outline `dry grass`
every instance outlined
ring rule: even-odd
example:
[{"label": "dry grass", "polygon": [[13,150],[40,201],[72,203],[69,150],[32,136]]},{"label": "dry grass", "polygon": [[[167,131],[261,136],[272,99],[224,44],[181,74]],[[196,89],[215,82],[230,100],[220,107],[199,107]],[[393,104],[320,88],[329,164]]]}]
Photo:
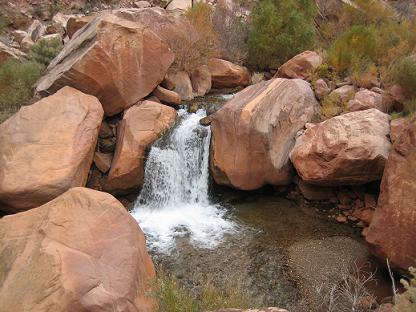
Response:
[{"label": "dry grass", "polygon": [[373,294],[368,291],[367,286],[370,282],[375,282],[374,273],[370,273],[365,270],[365,267],[354,265],[351,271],[346,267],[339,272],[337,272],[338,278],[334,278],[336,282],[329,282],[317,289],[317,293],[322,299],[322,310],[328,312],[368,312],[372,311],[376,304]]},{"label": "dry grass", "polygon": [[157,277],[152,284],[152,290],[148,294],[156,300],[159,312],[200,312],[214,310],[221,308],[229,307],[250,308],[252,303],[248,298],[250,298],[242,287],[240,282],[229,282],[224,289],[217,287],[209,276],[203,280],[196,281],[194,289],[187,289],[181,285],[180,281],[174,276],[165,272],[163,269],[158,269]]}]

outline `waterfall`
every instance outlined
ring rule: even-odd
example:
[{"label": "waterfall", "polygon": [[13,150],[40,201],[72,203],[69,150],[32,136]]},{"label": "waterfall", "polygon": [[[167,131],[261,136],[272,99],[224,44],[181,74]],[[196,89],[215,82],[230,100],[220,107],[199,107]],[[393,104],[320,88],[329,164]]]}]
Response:
[{"label": "waterfall", "polygon": [[204,127],[199,124],[199,120],[206,115],[202,109],[193,114],[189,114],[184,110],[179,111],[180,121],[170,132],[154,143],[150,151],[146,162],[144,184],[132,213],[147,236],[149,246],[166,252],[172,247],[177,237],[189,236],[191,241],[196,245],[208,248],[216,246],[221,240],[224,233],[231,231],[233,227],[232,223],[224,218],[224,209],[217,205],[210,204],[208,191],[209,179],[209,149],[211,133],[209,127]]}]

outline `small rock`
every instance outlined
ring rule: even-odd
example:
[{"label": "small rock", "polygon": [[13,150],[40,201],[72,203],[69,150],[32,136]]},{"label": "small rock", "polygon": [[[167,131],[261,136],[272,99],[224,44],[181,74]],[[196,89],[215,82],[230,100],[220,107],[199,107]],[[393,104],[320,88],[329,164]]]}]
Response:
[{"label": "small rock", "polygon": [[155,90],[153,90],[153,95],[157,97],[161,102],[173,105],[180,105],[181,103],[181,97],[177,92],[166,89],[160,86],[157,86]]},{"label": "small rock", "polygon": [[99,138],[103,139],[110,138],[113,136],[113,132],[111,128],[106,122],[102,122],[99,133]]},{"label": "small rock", "polygon": [[151,4],[147,1],[143,1],[144,0],[140,1],[135,1],[134,3],[134,7],[139,8],[147,8],[151,7]]},{"label": "small rock", "polygon": [[375,196],[371,194],[366,194],[364,195],[364,199],[365,207],[368,209],[375,209],[377,204]]},{"label": "small rock", "polygon": [[111,166],[112,156],[112,154],[106,154],[98,152],[96,152],[94,156],[94,163],[101,172],[104,173],[108,172]]},{"label": "small rock", "polygon": [[318,99],[322,99],[331,92],[331,90],[326,82],[322,79],[318,79],[314,84],[315,93]]},{"label": "small rock", "polygon": [[340,215],[336,217],[335,220],[340,223],[346,223],[347,221],[347,217],[345,216]]},{"label": "small rock", "polygon": [[42,36],[46,33],[46,28],[40,21],[36,20],[35,19],[27,31],[27,33],[30,38],[33,42],[35,42]]},{"label": "small rock", "polygon": [[306,51],[299,54],[294,57],[279,67],[276,77],[286,78],[290,78],[307,79],[314,70],[322,64],[323,60],[321,56],[317,52],[311,51]]},{"label": "small rock", "polygon": [[208,126],[210,125],[212,120],[211,116],[207,116],[199,120],[200,125],[204,126]]},{"label": "small rock", "polygon": [[198,67],[192,72],[191,78],[192,86],[196,96],[203,96],[209,92],[211,88],[211,73],[207,65],[202,65]]},{"label": "small rock", "polygon": [[112,153],[115,151],[116,143],[116,138],[114,137],[110,137],[112,138],[100,139],[99,140],[99,144],[98,142],[99,149],[101,152],[108,153]]},{"label": "small rock", "polygon": [[373,209],[367,209],[363,210],[357,210],[353,212],[353,216],[357,219],[361,221],[367,226],[371,223],[372,219],[373,219],[374,211]]},{"label": "small rock", "polygon": [[399,119],[395,119],[390,122],[390,138],[392,142],[393,143],[397,140],[402,132],[407,128],[409,121],[409,119],[407,118],[397,118]]},{"label": "small rock", "polygon": [[17,49],[10,47],[0,42],[0,64],[4,63],[5,62],[9,59],[20,59],[26,56],[26,54],[22,52]]}]

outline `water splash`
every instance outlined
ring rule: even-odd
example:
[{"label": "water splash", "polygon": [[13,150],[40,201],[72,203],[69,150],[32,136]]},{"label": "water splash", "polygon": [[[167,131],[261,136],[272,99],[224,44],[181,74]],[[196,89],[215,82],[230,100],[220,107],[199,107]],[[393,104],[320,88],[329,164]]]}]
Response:
[{"label": "water splash", "polygon": [[219,206],[210,204],[208,195],[209,173],[208,163],[209,159],[209,147],[211,134],[210,128],[199,125],[199,120],[205,116],[205,112],[200,110],[193,114],[189,114],[182,109],[179,113],[181,119],[178,125],[169,133],[155,143],[151,149],[145,167],[145,178],[144,185],[132,213],[147,236],[150,247],[166,252],[174,245],[175,238],[188,235],[195,245],[208,248],[214,247],[218,244],[225,233],[233,230],[233,224],[224,218],[225,211]]}]

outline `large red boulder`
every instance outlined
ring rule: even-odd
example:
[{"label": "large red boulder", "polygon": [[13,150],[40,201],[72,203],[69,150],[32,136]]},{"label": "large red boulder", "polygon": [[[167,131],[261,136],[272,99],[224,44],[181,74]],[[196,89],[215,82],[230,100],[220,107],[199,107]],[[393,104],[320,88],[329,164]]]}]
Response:
[{"label": "large red boulder", "polygon": [[349,113],[332,118],[315,125],[309,125],[307,130],[302,135],[298,137],[290,158],[300,177],[307,183],[326,186],[363,184],[381,179],[386,161],[390,150],[391,144],[388,137],[390,131],[389,116],[376,109]]},{"label": "large red boulder", "polygon": [[73,188],[44,205],[26,212],[4,217],[0,221],[0,252],[1,258],[0,275],[1,279],[0,290],[1,311],[31,311],[35,312],[48,311],[126,311],[153,312],[152,301],[145,296],[148,284],[155,274],[152,262],[146,250],[144,235],[136,222],[121,204],[111,195],[85,188]]},{"label": "large red boulder", "polygon": [[20,111],[0,125],[0,210],[9,213],[23,211],[43,204],[58,196],[72,187],[85,185],[93,158],[99,131],[103,116],[103,110],[100,103],[96,98],[69,87],[65,87],[53,95],[43,99],[33,105],[21,107]]},{"label": "large red boulder", "polygon": [[164,132],[174,125],[175,121],[177,115],[175,109],[165,105],[150,101],[145,101],[130,108],[126,111],[122,120],[118,131],[117,144],[110,171],[104,188],[109,191],[116,191],[120,192],[133,190],[137,190],[143,184],[144,172],[144,158],[146,152],[153,142],[157,140]]},{"label": "large red boulder", "polygon": [[85,93],[97,96],[103,106],[106,116],[114,115],[135,104],[150,93],[163,79],[174,58],[173,54],[166,43],[150,29],[140,24],[123,19],[111,14],[103,14],[92,21],[76,34],[49,66],[45,75],[38,81],[36,91],[42,94],[51,94],[67,84]]},{"label": "large red boulder", "polygon": [[381,190],[376,210],[372,221],[366,235],[366,239],[370,244],[374,252],[384,261],[388,258],[392,266],[407,274],[408,267],[416,266],[416,192],[416,116],[410,121],[406,130],[402,131],[400,135],[394,144],[386,165],[381,185]]},{"label": "large red boulder", "polygon": [[318,109],[319,105],[310,86],[306,81],[298,79],[291,80],[278,78],[256,84],[249,87],[238,93],[216,113],[211,118],[212,139],[211,150],[211,167],[214,179],[217,183],[244,190],[254,190],[267,184],[282,185],[290,183],[292,178],[292,167],[289,160],[289,154],[294,145],[296,133],[312,120]]}]

